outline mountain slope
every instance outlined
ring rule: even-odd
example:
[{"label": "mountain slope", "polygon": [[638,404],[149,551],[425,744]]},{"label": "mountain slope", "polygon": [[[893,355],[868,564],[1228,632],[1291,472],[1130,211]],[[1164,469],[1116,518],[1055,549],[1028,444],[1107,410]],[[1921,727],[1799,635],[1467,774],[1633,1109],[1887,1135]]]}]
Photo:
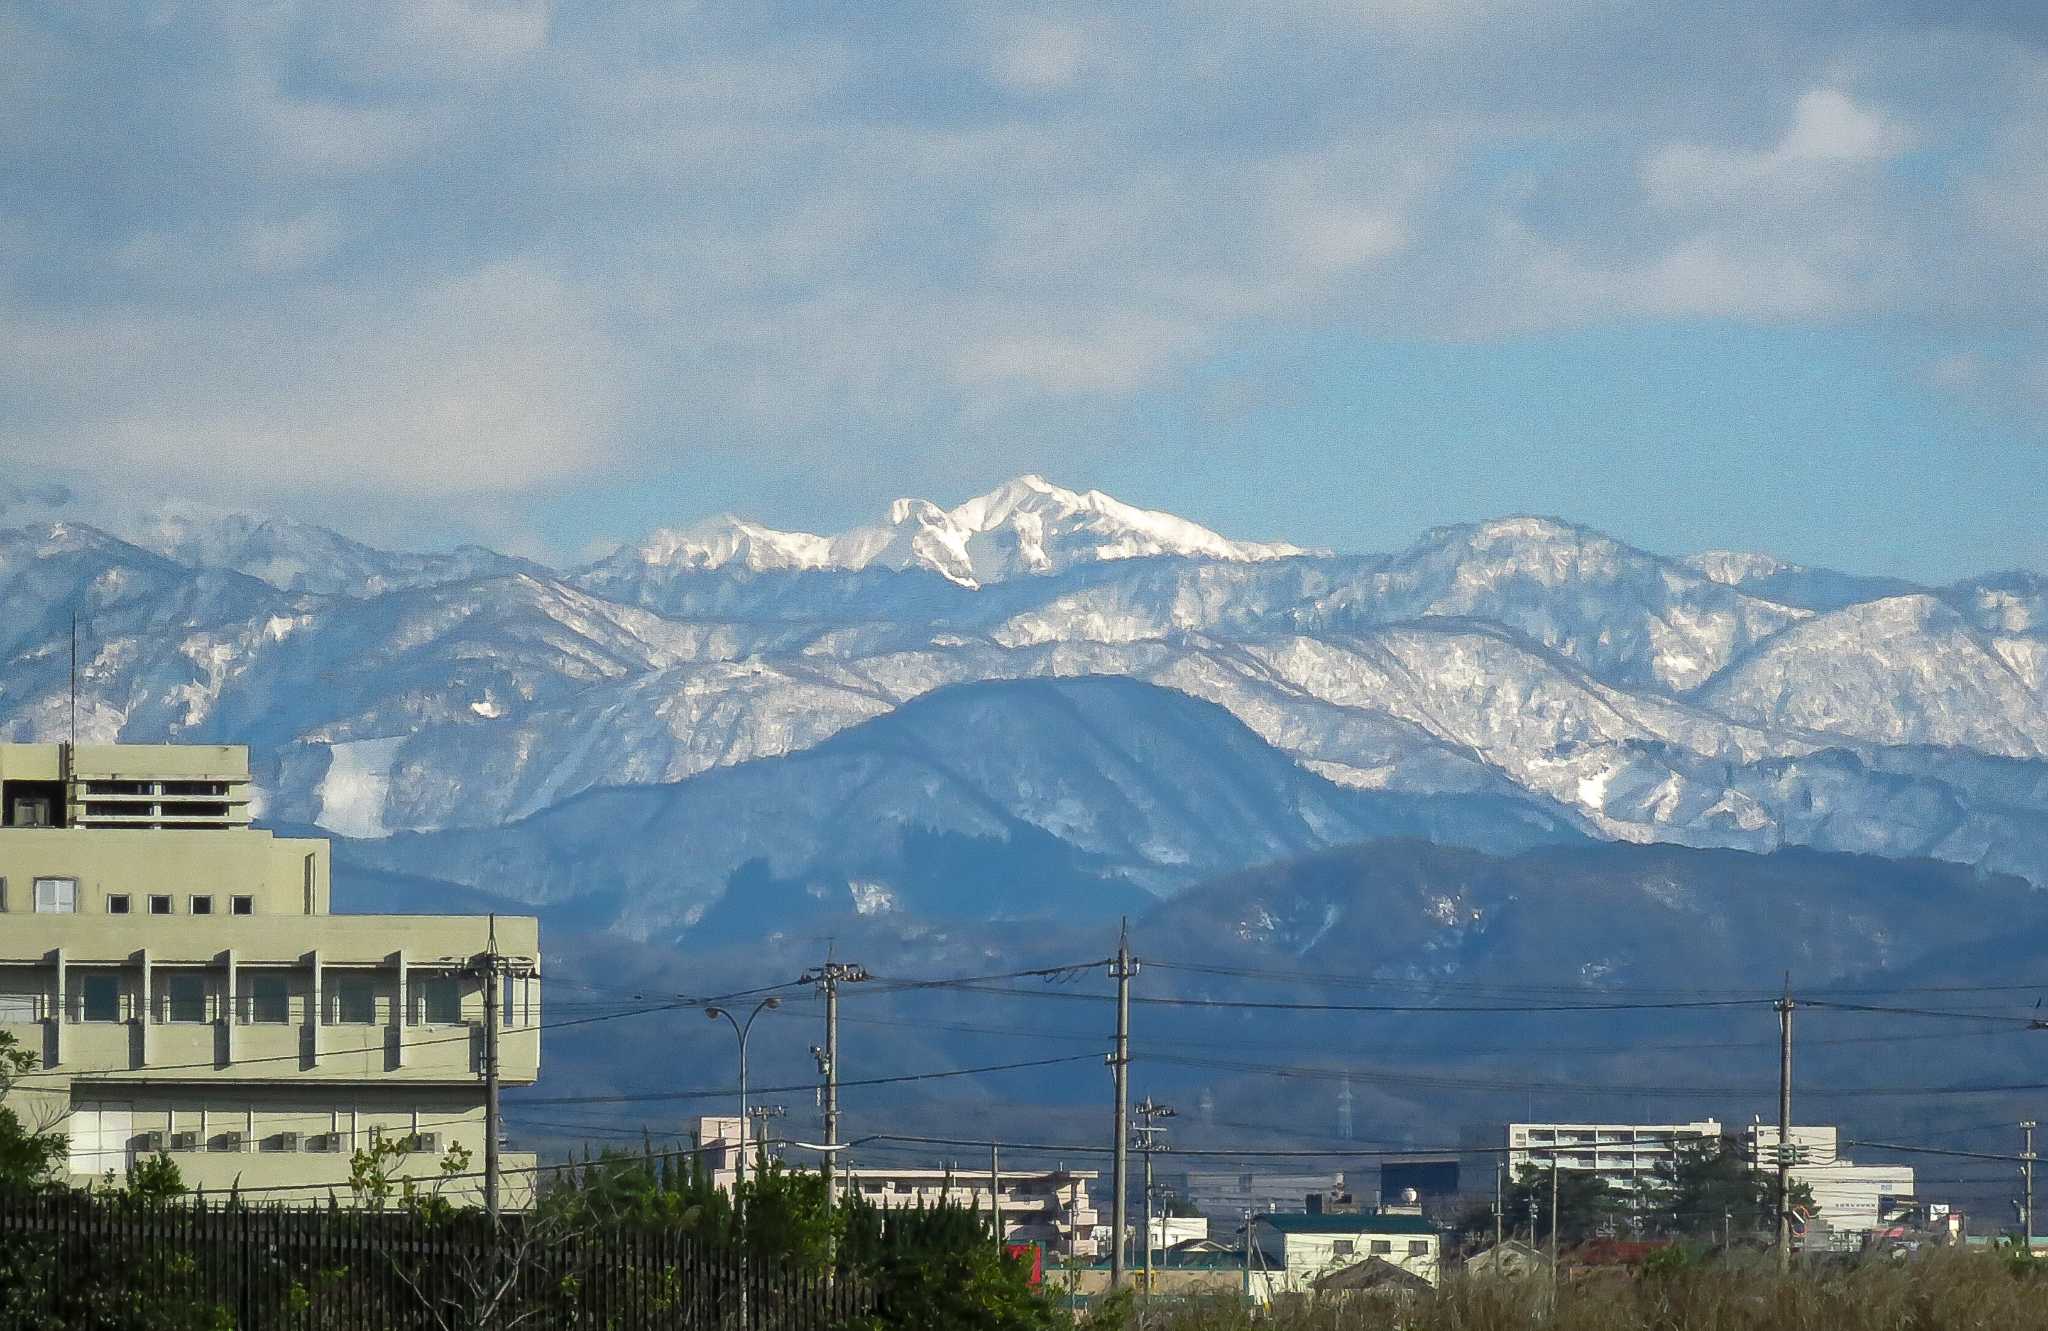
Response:
[{"label": "mountain slope", "polygon": [[1481,795],[1430,799],[1346,790],[1307,773],[1217,706],[1123,678],[973,684],[940,690],[798,754],[716,770],[671,786],[594,791],[511,826],[486,831],[401,835],[348,848],[353,863],[411,873],[536,903],[563,903],[594,894],[617,899],[623,931],[655,935],[687,932],[731,894],[784,883],[825,911],[917,904],[923,913],[984,918],[1017,904],[983,896],[978,869],[942,883],[912,881],[917,837],[948,839],[954,861],[974,842],[983,868],[1022,841],[1066,875],[1124,887],[1101,898],[1111,908],[1135,890],[1170,892],[1209,873],[1369,836],[1416,835],[1479,845],[1516,846],[1575,837],[1564,821],[1527,802]]}]

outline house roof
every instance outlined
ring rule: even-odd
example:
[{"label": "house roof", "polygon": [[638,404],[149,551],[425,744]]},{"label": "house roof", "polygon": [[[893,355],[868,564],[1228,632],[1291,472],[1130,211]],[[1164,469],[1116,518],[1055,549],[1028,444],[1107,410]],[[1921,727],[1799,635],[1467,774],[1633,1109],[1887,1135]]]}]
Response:
[{"label": "house roof", "polygon": [[1256,1222],[1283,1234],[1434,1234],[1436,1228],[1423,1217],[1414,1215],[1278,1213],[1258,1216]]},{"label": "house roof", "polygon": [[1377,1256],[1368,1258],[1325,1275],[1312,1282],[1313,1288],[1320,1292],[1375,1289],[1401,1289],[1425,1292],[1433,1288],[1427,1279]]}]

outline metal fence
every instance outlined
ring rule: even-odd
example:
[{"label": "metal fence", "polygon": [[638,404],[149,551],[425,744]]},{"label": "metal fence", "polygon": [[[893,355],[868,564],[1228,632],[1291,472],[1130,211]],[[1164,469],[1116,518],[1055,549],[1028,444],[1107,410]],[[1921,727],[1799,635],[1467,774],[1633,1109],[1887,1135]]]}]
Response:
[{"label": "metal fence", "polygon": [[0,1331],[411,1331],[508,1331],[512,1328],[603,1328],[607,1331],[823,1331],[844,1326],[872,1308],[872,1294],[856,1277],[769,1267],[669,1230],[624,1226],[577,1230],[526,1217],[507,1217],[499,1230],[474,1212],[441,1219],[341,1210],[290,1210],[182,1203],[161,1205],[73,1196],[0,1197]]}]

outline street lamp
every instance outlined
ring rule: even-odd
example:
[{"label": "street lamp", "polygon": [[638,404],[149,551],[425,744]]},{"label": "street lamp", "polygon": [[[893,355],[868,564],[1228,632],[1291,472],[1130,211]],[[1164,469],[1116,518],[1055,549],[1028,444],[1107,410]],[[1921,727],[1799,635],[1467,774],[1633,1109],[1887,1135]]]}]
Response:
[{"label": "street lamp", "polygon": [[747,1054],[748,1038],[754,1021],[763,1011],[781,1007],[779,997],[770,996],[758,1003],[743,1024],[736,1019],[730,1011],[718,1006],[708,1006],[705,1010],[708,1019],[715,1021],[722,1018],[732,1025],[738,1039],[739,1064],[740,1146],[735,1189],[735,1200],[746,1179],[747,1121],[748,1117],[747,1094]]}]

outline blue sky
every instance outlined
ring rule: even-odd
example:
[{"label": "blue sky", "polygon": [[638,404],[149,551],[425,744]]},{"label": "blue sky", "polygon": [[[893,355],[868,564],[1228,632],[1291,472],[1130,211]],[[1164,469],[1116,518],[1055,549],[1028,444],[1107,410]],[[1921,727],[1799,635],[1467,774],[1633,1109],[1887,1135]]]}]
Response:
[{"label": "blue sky", "polygon": [[1358,550],[1400,547],[1429,525],[1521,510],[1565,515],[1661,551],[1735,547],[1932,581],[2014,564],[2048,569],[2048,341],[2048,22],[2041,6],[1894,0],[1640,5],[1620,0],[1195,0],[1035,6],[487,2],[0,4],[0,521],[34,515],[5,485],[57,483],[106,513],[172,500],[309,517],[375,541],[420,546],[471,538],[559,560],[725,509],[812,530],[869,520],[900,493],[954,502],[1023,470],[1190,516],[1231,534]]}]

